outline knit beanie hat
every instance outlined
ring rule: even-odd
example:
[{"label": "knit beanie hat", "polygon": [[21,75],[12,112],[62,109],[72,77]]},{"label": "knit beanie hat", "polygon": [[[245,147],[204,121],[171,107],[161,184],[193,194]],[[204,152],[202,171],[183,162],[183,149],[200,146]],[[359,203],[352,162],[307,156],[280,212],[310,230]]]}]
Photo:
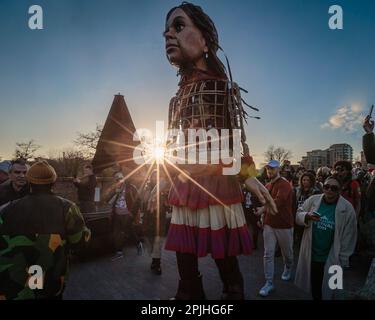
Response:
[{"label": "knit beanie hat", "polygon": [[37,162],[33,164],[27,172],[26,177],[29,182],[33,184],[41,185],[46,184],[52,184],[56,181],[57,177],[57,175],[53,167],[48,164],[45,160],[38,160]]}]

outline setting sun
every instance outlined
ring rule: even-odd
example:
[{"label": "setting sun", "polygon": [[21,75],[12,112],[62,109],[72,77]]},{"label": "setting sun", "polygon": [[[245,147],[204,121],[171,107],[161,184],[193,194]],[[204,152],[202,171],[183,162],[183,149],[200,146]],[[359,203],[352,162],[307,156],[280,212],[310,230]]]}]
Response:
[{"label": "setting sun", "polygon": [[161,146],[155,146],[152,150],[152,156],[156,161],[160,161],[163,160],[165,152],[165,148]]}]

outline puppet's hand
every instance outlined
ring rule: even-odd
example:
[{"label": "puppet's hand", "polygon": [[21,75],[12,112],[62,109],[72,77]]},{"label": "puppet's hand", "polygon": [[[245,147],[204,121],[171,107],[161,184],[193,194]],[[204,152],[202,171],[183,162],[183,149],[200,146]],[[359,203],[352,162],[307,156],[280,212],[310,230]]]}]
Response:
[{"label": "puppet's hand", "polygon": [[251,156],[247,155],[241,158],[241,167],[239,175],[241,180],[242,181],[248,178],[257,176],[257,172],[254,161],[253,160]]},{"label": "puppet's hand", "polygon": [[248,190],[253,193],[259,200],[268,210],[271,214],[275,215],[278,211],[275,203],[273,199],[268,191],[259,181],[259,180],[254,177],[249,177],[251,178],[246,179],[245,184]]}]

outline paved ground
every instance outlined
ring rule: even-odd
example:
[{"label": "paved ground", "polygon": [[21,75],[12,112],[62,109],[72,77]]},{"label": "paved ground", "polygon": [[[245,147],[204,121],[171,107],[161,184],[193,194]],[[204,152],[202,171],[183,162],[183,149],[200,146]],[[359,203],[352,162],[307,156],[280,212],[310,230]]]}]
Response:
[{"label": "paved ground", "polygon": [[[72,264],[69,280],[64,295],[64,299],[110,299],[141,300],[164,300],[174,296],[177,286],[178,275],[175,254],[168,251],[163,251],[162,264],[162,276],[151,274],[150,267],[151,259],[148,254],[138,255],[135,247],[131,246],[126,249],[124,258],[113,260],[111,255],[102,255],[83,262],[76,262]],[[246,299],[284,299],[291,300],[309,299],[309,296],[294,286],[293,282],[285,282],[280,279],[283,267],[282,258],[278,257],[275,262],[275,284],[276,290],[267,298],[259,297],[258,292],[263,284],[263,249],[258,249],[250,256],[243,256],[239,258],[241,270],[244,276]],[[210,257],[200,258],[200,270],[203,275],[203,279],[206,295],[209,300],[219,299],[222,287],[214,261]],[[354,291],[363,286],[367,275],[368,265],[359,258],[355,258],[352,267],[346,274],[344,281],[345,288]]]}]

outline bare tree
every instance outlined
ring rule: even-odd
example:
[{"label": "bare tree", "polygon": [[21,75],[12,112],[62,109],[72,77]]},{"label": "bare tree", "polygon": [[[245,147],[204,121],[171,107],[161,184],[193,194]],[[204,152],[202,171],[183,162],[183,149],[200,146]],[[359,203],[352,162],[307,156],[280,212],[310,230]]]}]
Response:
[{"label": "bare tree", "polygon": [[291,151],[286,149],[283,147],[275,147],[274,145],[270,145],[267,150],[264,154],[266,162],[267,162],[271,160],[278,160],[281,164],[284,160],[288,160],[292,157],[292,153]]},{"label": "bare tree", "polygon": [[96,150],[97,144],[103,129],[101,125],[97,124],[96,125],[96,129],[93,131],[86,133],[77,132],[77,138],[73,141],[76,146],[78,149],[86,159],[89,158],[93,158],[94,155]]},{"label": "bare tree", "polygon": [[22,158],[26,160],[33,159],[37,156],[35,154],[37,150],[41,148],[41,146],[35,143],[36,142],[32,139],[27,142],[16,142],[16,149],[14,155],[17,158]]},{"label": "bare tree", "polygon": [[[72,177],[76,176],[80,167],[85,160],[83,155],[81,151],[75,150],[71,148],[67,148],[62,151],[57,155],[50,157],[48,162],[55,168],[56,172],[59,177]],[[56,154],[56,150],[52,153]]]}]

